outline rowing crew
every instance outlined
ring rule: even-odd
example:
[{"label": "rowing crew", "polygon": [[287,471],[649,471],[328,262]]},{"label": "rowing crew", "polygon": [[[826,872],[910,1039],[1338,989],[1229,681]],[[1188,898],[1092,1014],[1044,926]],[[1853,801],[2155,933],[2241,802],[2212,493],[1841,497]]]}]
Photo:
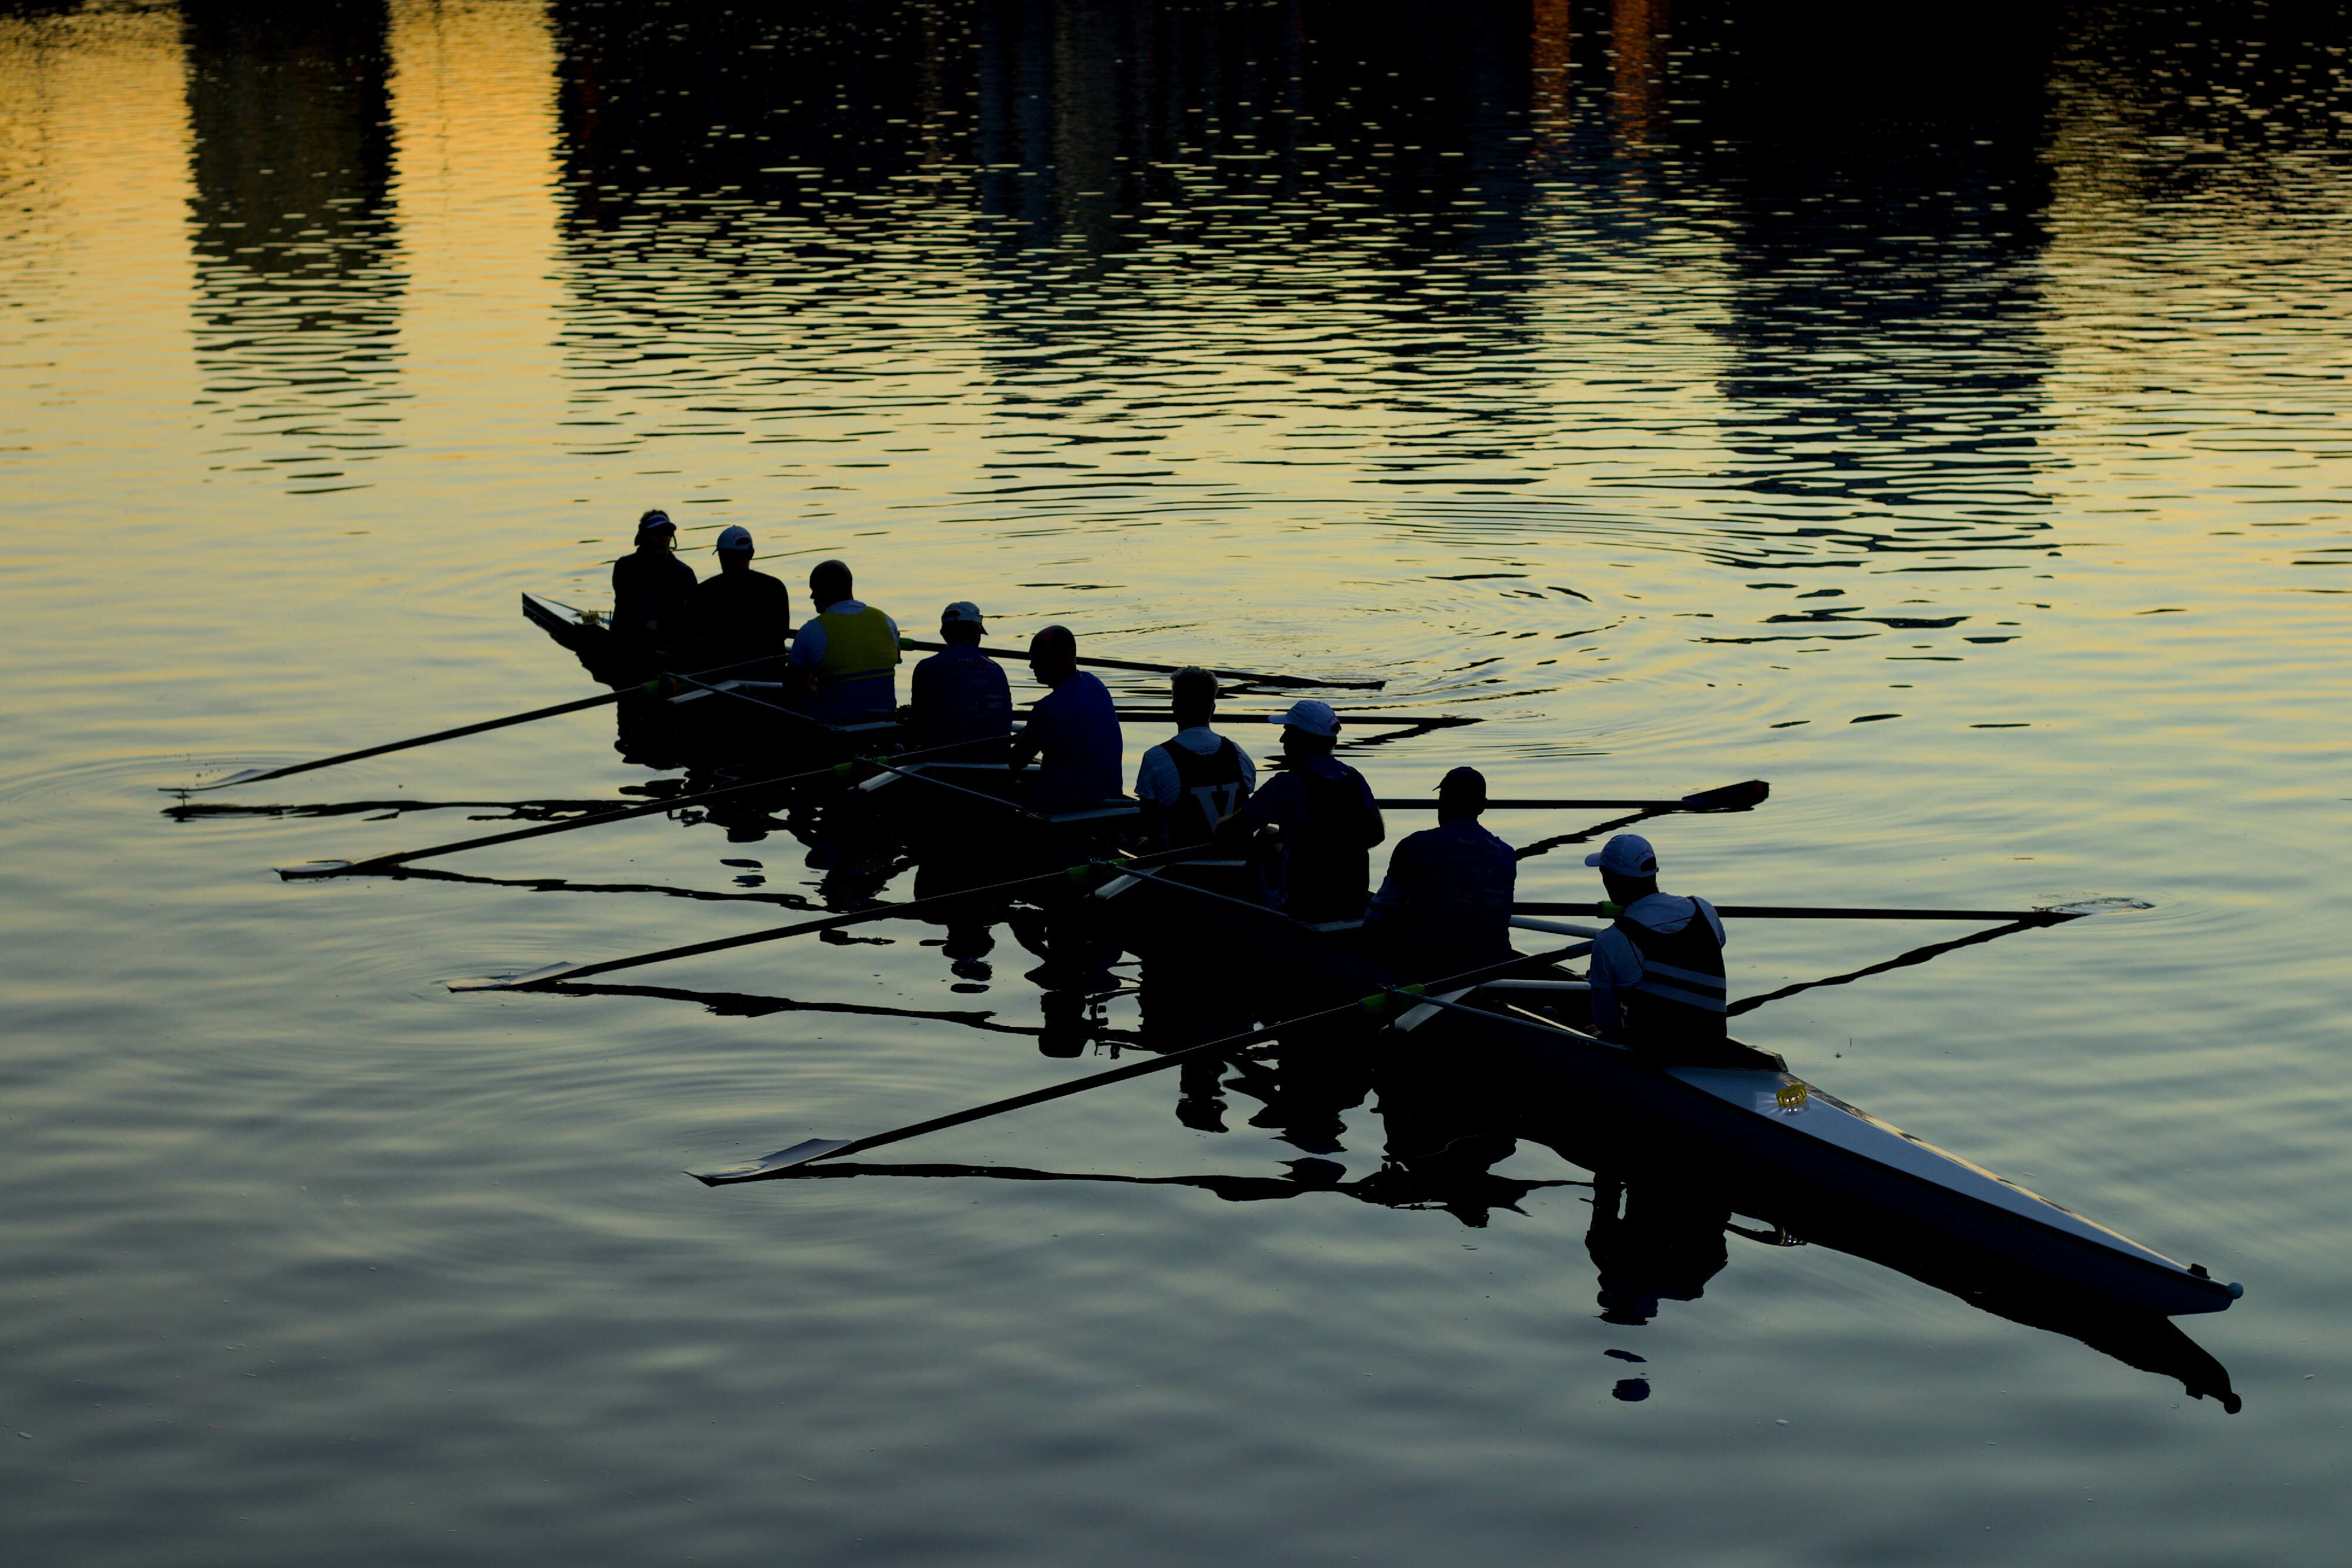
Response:
[{"label": "rowing crew", "polygon": [[[1286,768],[1258,789],[1247,753],[1210,728],[1217,686],[1208,671],[1181,671],[1171,683],[1178,735],[1146,752],[1134,791],[1163,847],[1236,845],[1250,851],[1261,901],[1307,924],[1339,929],[1360,925],[1366,941],[1398,966],[1423,975],[1465,972],[1509,958],[1517,852],[1478,821],[1488,803],[1486,779],[1475,768],[1457,767],[1444,776],[1437,791],[1438,826],[1410,834],[1396,844],[1378,891],[1370,891],[1370,851],[1385,839],[1385,824],[1363,776],[1333,755],[1341,723],[1326,703],[1297,702],[1281,720]],[[1682,1054],[1726,1040],[1727,998],[1723,925],[1706,901],[1662,893],[1655,851],[1640,834],[1618,834],[1585,862],[1600,871],[1616,921],[1594,941],[1588,972],[1593,1028],[1606,1038]]]},{"label": "rowing crew", "polygon": [[[949,603],[940,618],[942,649],[912,670],[908,709],[897,710],[895,673],[903,657],[898,622],[856,597],[851,569],[835,559],[818,562],[807,580],[817,614],[793,632],[788,589],[751,567],[754,544],[747,529],[730,526],[718,538],[720,573],[702,582],[674,555],[675,526],[662,511],[640,518],[635,553],[614,563],[614,634],[650,653],[690,650],[711,665],[770,657],[786,660],[793,695],[830,723],[900,716],[921,747],[1001,746],[1042,810],[1066,810],[1119,798],[1123,740],[1118,716],[1104,683],[1079,665],[1075,634],[1058,624],[1040,629],[1028,648],[1032,673],[1047,690],[1016,734],[1007,676],[981,648],[984,618],[970,601]],[[1259,900],[1309,925],[1361,926],[1374,945],[1423,974],[1465,971],[1509,956],[1517,852],[1478,823],[1486,803],[1486,779],[1474,768],[1454,768],[1438,788],[1438,825],[1399,841],[1377,893],[1370,887],[1370,852],[1386,840],[1385,821],[1362,775],[1333,756],[1341,722],[1327,703],[1300,700],[1280,718],[1285,769],[1261,786],[1248,753],[1213,728],[1219,687],[1211,672],[1192,667],[1171,680],[1175,736],[1146,751],[1134,785],[1150,839],[1162,848],[1233,846],[1256,868]],[[1611,1038],[1675,1047],[1722,1040],[1727,1015],[1722,923],[1706,901],[1661,893],[1654,851],[1640,835],[1621,834],[1591,856],[1619,917],[1593,944],[1590,972],[1594,1028]]]}]

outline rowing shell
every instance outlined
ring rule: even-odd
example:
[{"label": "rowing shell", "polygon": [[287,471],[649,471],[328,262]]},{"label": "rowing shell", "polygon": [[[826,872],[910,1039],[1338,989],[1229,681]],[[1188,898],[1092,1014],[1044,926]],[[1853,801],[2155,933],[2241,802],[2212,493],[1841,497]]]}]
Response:
[{"label": "rowing shell", "polygon": [[[1561,976],[1549,990],[1492,988],[1455,998],[1478,1013],[1418,1006],[1400,1019],[1407,1050],[1485,1082],[1491,1103],[1505,1108],[1514,1134],[1552,1145],[1577,1163],[1665,1179],[1702,1177],[1740,1196],[1738,1209],[1801,1237],[1884,1260],[1960,1294],[2013,1294],[2021,1270],[2055,1296],[2091,1299],[2163,1317],[2223,1311],[2242,1291],[1881,1120],[1787,1070],[1778,1058],[1734,1042],[1719,1060],[1731,1065],[1658,1066],[1628,1049],[1514,1007],[1529,996],[1578,1000],[1583,986]],[[1339,995],[1360,994],[1398,977],[1349,946],[1346,935],[1267,915],[1256,918],[1246,946],[1260,974]],[[1195,894],[1127,879],[1097,894],[1129,950],[1182,952],[1185,932],[1209,925],[1234,935],[1232,918],[1189,906]]]}]

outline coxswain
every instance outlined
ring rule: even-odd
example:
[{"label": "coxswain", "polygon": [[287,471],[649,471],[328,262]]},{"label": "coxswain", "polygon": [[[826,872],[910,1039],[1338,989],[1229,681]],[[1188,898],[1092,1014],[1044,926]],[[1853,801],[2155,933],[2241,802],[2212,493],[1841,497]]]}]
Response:
[{"label": "coxswain", "polygon": [[1098,677],[1078,667],[1075,636],[1066,627],[1049,624],[1034,634],[1028,654],[1034,676],[1050,691],[1032,706],[1029,720],[1012,741],[1008,758],[1016,776],[1037,760],[1034,797],[1046,810],[1070,810],[1119,799],[1123,742],[1120,723],[1109,694]]},{"label": "coxswain", "polygon": [[1134,792],[1141,804],[1147,832],[1160,848],[1192,848],[1211,843],[1217,823],[1235,810],[1255,788],[1255,767],[1245,750],[1211,728],[1219,693],[1217,679],[1209,670],[1191,666],[1174,673],[1170,685],[1176,735],[1143,754]]},{"label": "coxswain", "polygon": [[646,653],[685,646],[691,637],[691,607],[698,581],[692,569],[674,554],[676,526],[663,510],[650,508],[639,517],[633,552],[614,560],[612,575],[614,605],[611,625],[615,635],[632,650]]},{"label": "coxswain", "polygon": [[751,568],[755,551],[751,534],[740,526],[730,526],[719,534],[716,547],[720,572],[696,586],[691,614],[699,637],[695,658],[700,668],[714,670],[785,654],[792,635],[789,589],[778,579]]},{"label": "coxswain", "polygon": [[1724,925],[1706,900],[1664,894],[1657,888],[1658,862],[1651,843],[1637,834],[1619,834],[1585,862],[1601,870],[1607,899],[1619,908],[1614,923],[1594,941],[1589,968],[1593,1027],[1601,1037],[1668,1057],[1703,1057],[1727,1039]]},{"label": "coxswain", "polygon": [[1437,791],[1438,826],[1407,835],[1392,851],[1388,872],[1367,913],[1366,928],[1382,950],[1425,974],[1450,974],[1507,960],[1513,956],[1509,935],[1517,857],[1513,848],[1478,823],[1488,799],[1485,778],[1475,768],[1459,766],[1444,776]]},{"label": "coxswain", "polygon": [[853,722],[891,716],[896,707],[895,671],[901,659],[898,630],[893,619],[855,598],[852,570],[839,559],[817,562],[809,574],[809,590],[817,613],[798,630],[791,653],[791,663],[804,683],[812,713],[829,722]]},{"label": "coxswain", "polygon": [[1288,767],[1260,788],[1219,825],[1220,840],[1253,841],[1258,851],[1262,898],[1269,905],[1309,925],[1355,921],[1365,912],[1370,883],[1369,851],[1385,839],[1384,822],[1362,776],[1332,756],[1340,727],[1337,714],[1325,703],[1310,699],[1297,702],[1282,716],[1282,748]]},{"label": "coxswain", "polygon": [[985,626],[981,612],[972,602],[959,601],[945,607],[940,619],[940,637],[945,648],[917,664],[910,674],[910,706],[907,716],[919,747],[926,749],[954,745],[966,745],[961,759],[982,759],[1003,749],[979,744],[1009,737],[1012,730],[1012,707],[1008,678],[995,660],[980,650]]}]

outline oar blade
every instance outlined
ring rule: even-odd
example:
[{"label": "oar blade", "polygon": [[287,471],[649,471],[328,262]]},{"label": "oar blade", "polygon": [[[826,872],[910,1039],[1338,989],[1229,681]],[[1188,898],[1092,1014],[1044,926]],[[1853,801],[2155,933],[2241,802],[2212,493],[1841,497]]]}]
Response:
[{"label": "oar blade", "polygon": [[1685,811],[1703,812],[1748,810],[1761,804],[1769,798],[1770,786],[1766,780],[1753,779],[1684,797],[1680,804]]},{"label": "oar blade", "polygon": [[448,982],[446,988],[453,992],[474,992],[519,988],[547,982],[584,966],[571,962],[558,962],[522,972],[501,976],[470,977]]},{"label": "oar blade", "polygon": [[848,1147],[853,1140],[811,1138],[756,1160],[709,1171],[687,1172],[708,1187],[760,1179]]},{"label": "oar blade", "polygon": [[356,862],[348,860],[324,859],[273,868],[282,879],[290,881],[340,876],[350,871]]},{"label": "oar blade", "polygon": [[221,779],[202,783],[157,787],[160,792],[188,794],[220,789],[276,776],[278,769],[251,767]]}]

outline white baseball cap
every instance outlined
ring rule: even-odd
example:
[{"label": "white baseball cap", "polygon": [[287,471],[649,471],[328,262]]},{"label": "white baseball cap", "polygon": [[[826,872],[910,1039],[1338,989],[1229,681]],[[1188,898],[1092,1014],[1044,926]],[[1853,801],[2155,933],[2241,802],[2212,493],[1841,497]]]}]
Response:
[{"label": "white baseball cap", "polygon": [[970,601],[959,601],[947,605],[941,614],[941,623],[967,622],[975,625],[983,625],[982,614],[975,604]]},{"label": "white baseball cap", "polygon": [[752,537],[746,528],[740,526],[730,526],[719,535],[716,546],[717,550],[722,552],[751,552],[754,548]]},{"label": "white baseball cap", "polygon": [[1656,855],[1650,842],[1641,835],[1627,833],[1612,837],[1601,851],[1585,857],[1585,865],[1601,868],[1604,873],[1630,879],[1654,877],[1659,870]]},{"label": "white baseball cap", "polygon": [[1299,729],[1310,735],[1326,737],[1336,737],[1339,732],[1340,721],[1332,708],[1326,703],[1312,698],[1296,702],[1277,721],[1284,727]]}]

